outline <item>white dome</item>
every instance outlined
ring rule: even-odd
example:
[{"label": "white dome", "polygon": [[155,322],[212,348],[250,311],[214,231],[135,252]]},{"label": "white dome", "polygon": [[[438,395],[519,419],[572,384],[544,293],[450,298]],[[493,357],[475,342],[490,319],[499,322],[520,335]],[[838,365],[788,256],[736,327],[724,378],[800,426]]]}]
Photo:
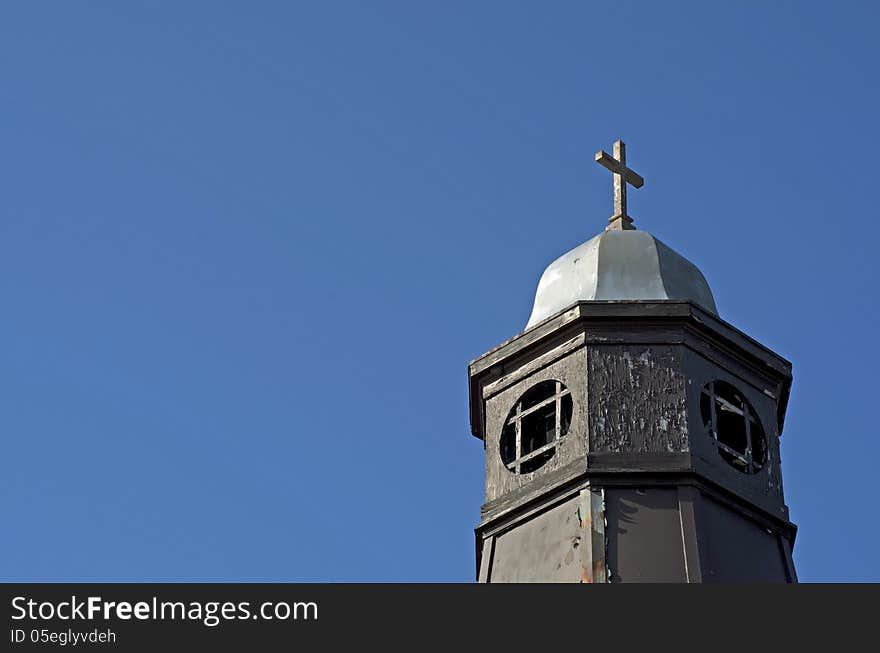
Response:
[{"label": "white dome", "polygon": [[533,310],[526,329],[579,301],[606,300],[690,300],[717,315],[714,298],[704,277],[697,267],[647,232],[635,230],[610,230],[605,231],[553,261],[545,270],[538,284]]}]

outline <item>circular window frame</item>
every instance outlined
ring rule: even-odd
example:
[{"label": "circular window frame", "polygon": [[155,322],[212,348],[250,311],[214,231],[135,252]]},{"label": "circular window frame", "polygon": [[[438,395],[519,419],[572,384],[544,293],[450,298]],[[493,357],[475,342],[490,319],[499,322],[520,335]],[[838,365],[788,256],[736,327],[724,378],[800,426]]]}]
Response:
[{"label": "circular window frame", "polygon": [[499,440],[499,456],[504,467],[510,472],[516,474],[525,474],[537,471],[553,458],[560,442],[569,433],[573,416],[573,397],[571,391],[560,381],[551,379],[539,382],[527,389],[516,401],[504,421]]},{"label": "circular window frame", "polygon": [[720,457],[732,468],[745,475],[756,475],[764,469],[769,460],[769,450],[767,437],[760,417],[743,391],[727,381],[717,379],[705,383],[700,394],[700,412],[704,427],[707,431]]}]

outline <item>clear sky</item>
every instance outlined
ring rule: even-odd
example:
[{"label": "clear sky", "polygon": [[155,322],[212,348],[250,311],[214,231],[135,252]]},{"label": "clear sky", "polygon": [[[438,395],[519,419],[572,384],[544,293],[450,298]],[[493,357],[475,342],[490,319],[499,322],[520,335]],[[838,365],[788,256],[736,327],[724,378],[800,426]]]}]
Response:
[{"label": "clear sky", "polygon": [[482,499],[483,449],[468,427],[466,363],[525,328],[540,273],[552,259],[602,230],[611,209],[611,176],[593,162],[593,153],[621,137],[646,186],[630,193],[630,212],[643,227],[699,265],[711,285],[722,317],[793,362],[795,380],[781,447],[786,498],[799,531],[794,557],[801,580],[880,580],[877,551],[878,375],[878,219],[876,206],[880,46],[875,3],[739,2],[169,2],[6,2],[0,11],[0,329],[0,578],[8,580],[472,580],[474,532]]}]

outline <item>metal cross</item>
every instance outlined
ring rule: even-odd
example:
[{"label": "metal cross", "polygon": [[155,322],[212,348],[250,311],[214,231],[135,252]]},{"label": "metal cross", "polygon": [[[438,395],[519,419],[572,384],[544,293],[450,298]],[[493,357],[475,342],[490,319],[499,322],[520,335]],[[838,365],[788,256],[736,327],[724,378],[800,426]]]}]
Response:
[{"label": "metal cross", "polygon": [[605,230],[618,230],[635,229],[632,218],[627,213],[627,182],[635,188],[643,187],[644,181],[642,177],[626,166],[626,157],[625,144],[618,139],[613,146],[613,157],[602,151],[596,153],[595,160],[613,173],[614,195],[614,214],[609,219],[610,224]]}]

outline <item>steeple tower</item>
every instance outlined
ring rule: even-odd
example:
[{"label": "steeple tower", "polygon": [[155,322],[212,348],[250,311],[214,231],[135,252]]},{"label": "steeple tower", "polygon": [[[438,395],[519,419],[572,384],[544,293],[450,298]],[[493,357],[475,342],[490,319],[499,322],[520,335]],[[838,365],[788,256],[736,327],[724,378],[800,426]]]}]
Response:
[{"label": "steeple tower", "polygon": [[600,151],[595,160],[614,173],[614,213],[606,230],[550,263],[539,282],[532,313],[525,331],[469,363],[471,429],[486,447],[486,493],[476,534],[478,579],[482,582],[718,582],[745,581],[797,582],[791,554],[796,530],[783,497],[779,444],[792,376],[790,363],[720,318],[710,288],[698,268],[650,234],[634,228],[626,206],[626,184],[641,188],[644,179],[627,167],[624,144],[616,142],[613,157]]}]

